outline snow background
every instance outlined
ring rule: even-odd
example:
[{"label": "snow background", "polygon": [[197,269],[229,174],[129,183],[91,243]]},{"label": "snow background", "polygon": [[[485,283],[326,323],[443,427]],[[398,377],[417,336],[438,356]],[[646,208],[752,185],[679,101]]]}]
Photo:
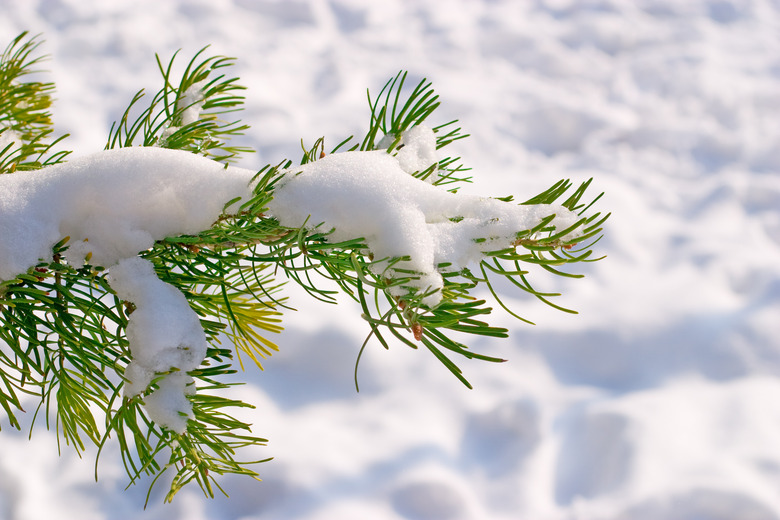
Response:
[{"label": "snow background", "polygon": [[103,149],[109,127],[138,88],[158,89],[155,51],[165,60],[182,47],[181,66],[201,47],[239,59],[235,72],[249,88],[243,119],[254,127],[243,141],[260,152],[240,163],[248,169],[300,156],[300,138],[309,144],[323,134],[331,147],[348,134],[361,134],[368,118],[364,89],[376,91],[401,68],[432,80],[443,102],[437,123],[457,118],[472,137],[453,145],[475,171],[469,194],[531,196],[560,178],[595,179],[594,188],[607,192],[598,208],[614,212],[599,248],[609,258],[584,267],[585,280],[544,279],[539,288],[565,292],[560,303],[580,310],[578,317],[562,314],[516,294],[512,308],[539,324],[532,328],[497,312],[494,322],[512,328],[511,340],[473,341],[473,347],[510,359],[508,364],[460,363],[476,390],[465,390],[431,355],[398,345],[388,352],[373,344],[360,362],[361,393],[355,394],[351,376],[357,351],[367,331],[354,305],[329,306],[312,301],[289,285],[288,293],[300,312],[288,314],[279,353],[236,394],[258,405],[248,418],[271,445],[257,449],[257,458],[276,457],[259,468],[265,482],[226,478],[222,480],[232,499],[205,500],[196,488],[181,493],[172,505],[163,505],[161,488],[143,512],[144,484],[122,491],[127,482],[115,450],[102,454],[99,483],[94,484],[91,452],[81,460],[65,447],[59,458],[53,436],[38,425],[31,441],[6,427],[0,436],[0,519],[358,519],[399,520],[490,519],[780,519],[780,149],[780,4],[775,0],[570,0],[505,1],[212,0],[194,1],[0,0],[0,34],[5,43],[24,30],[43,33],[51,79],[58,84],[55,123],[79,156]]}]

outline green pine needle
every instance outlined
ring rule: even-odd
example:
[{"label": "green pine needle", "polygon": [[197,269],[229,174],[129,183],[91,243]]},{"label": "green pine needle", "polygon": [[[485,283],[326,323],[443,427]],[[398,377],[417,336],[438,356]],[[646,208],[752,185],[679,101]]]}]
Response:
[{"label": "green pine needle", "polygon": [[[253,198],[243,202],[237,214],[221,216],[211,228],[194,235],[168,237],[140,255],[152,262],[159,279],[181,290],[199,317],[209,345],[205,362],[191,373],[197,391],[188,397],[194,411],[182,435],[163,428],[151,421],[143,406],[143,398],[157,388],[154,380],[144,394],[129,398],[124,395],[124,372],[131,360],[126,332],[132,305],[117,298],[103,268],[89,265],[76,268],[61,259],[70,239],[66,237],[52,248],[52,262],[44,262],[0,285],[0,404],[11,427],[20,429],[21,396],[34,395],[40,400],[30,428],[38,419],[58,432],[58,440],[82,453],[90,443],[98,446],[98,460],[108,442],[117,444],[130,484],[144,482],[154,487],[164,473],[174,473],[165,499],[169,501],[185,486],[194,482],[208,497],[222,491],[217,478],[230,473],[257,479],[256,465],[267,460],[244,460],[240,454],[268,442],[233,414],[252,405],[222,396],[244,359],[258,365],[279,348],[269,337],[281,330],[281,311],[289,306],[281,293],[286,278],[300,285],[313,297],[333,304],[341,292],[359,303],[369,333],[357,356],[374,340],[387,349],[393,342],[429,352],[464,385],[472,387],[456,362],[461,358],[502,363],[500,356],[473,351],[467,344],[472,337],[506,338],[508,330],[490,325],[491,303],[474,295],[489,294],[499,306],[521,321],[532,322],[512,311],[496,292],[497,281],[505,280],[518,291],[564,312],[574,312],[553,301],[561,295],[537,291],[532,284],[541,274],[580,278],[569,265],[598,260],[592,253],[608,216],[592,209],[601,196],[589,197],[590,180],[576,186],[563,179],[522,204],[561,204],[581,217],[567,230],[553,229],[550,216],[528,230],[518,230],[512,248],[488,252],[475,269],[450,270],[451,266],[439,265],[445,283],[440,304],[426,306],[424,293],[411,289],[399,299],[397,289],[412,286],[421,273],[397,269],[403,258],[373,259],[362,237],[335,244],[327,232],[286,228],[265,214],[275,188],[293,162],[286,159],[257,171]],[[152,146],[189,151],[227,164],[249,149],[229,143],[249,127],[233,117],[242,109],[241,85],[228,73],[235,59],[208,55],[204,47],[174,76],[176,54],[166,65],[157,57],[163,85],[143,107],[144,91],[139,91],[109,132],[106,148]],[[0,57],[0,173],[36,169],[65,160],[69,152],[55,152],[50,107],[54,84],[27,80],[43,58],[36,54],[41,42],[23,33],[13,40]],[[427,79],[410,86],[406,71],[391,78],[375,97],[368,93],[369,125],[362,139],[345,138],[332,150],[380,150],[396,155],[405,131],[424,122],[433,129],[439,151],[466,137],[455,121],[431,125],[441,101]],[[434,184],[453,191],[469,179],[460,157],[446,157],[430,168],[413,174],[421,180],[435,174]],[[323,136],[304,149],[300,164],[316,161],[326,154]],[[394,270],[394,278],[375,271],[379,260]],[[579,239],[565,239],[576,230]]]}]

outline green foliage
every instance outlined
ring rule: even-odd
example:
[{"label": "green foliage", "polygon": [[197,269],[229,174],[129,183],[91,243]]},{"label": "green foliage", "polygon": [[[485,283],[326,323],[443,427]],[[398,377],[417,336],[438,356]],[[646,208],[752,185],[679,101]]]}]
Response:
[{"label": "green foliage", "polygon": [[[478,300],[471,295],[483,284],[499,305],[518,319],[532,323],[508,309],[495,290],[493,281],[497,275],[548,305],[567,312],[575,312],[553,303],[550,299],[560,294],[540,293],[529,282],[530,269],[538,267],[554,274],[570,277],[582,277],[560,270],[563,265],[592,261],[592,247],[597,241],[608,215],[588,212],[600,195],[587,204],[582,201],[591,180],[584,182],[567,196],[573,185],[569,180],[562,180],[522,204],[559,204],[579,214],[581,218],[570,229],[556,230],[550,223],[553,217],[544,220],[532,229],[518,231],[514,248],[489,252],[475,270],[463,269],[457,272],[447,272],[449,265],[438,265],[445,282],[442,302],[431,308],[422,303],[427,294],[419,293],[400,299],[389,293],[391,286],[408,286],[420,273],[406,272],[407,277],[385,277],[370,268],[379,260],[372,257],[362,239],[339,243],[329,242],[327,233],[291,230],[269,245],[269,250],[259,258],[274,263],[316,298],[335,303],[335,292],[320,288],[320,280],[311,276],[312,271],[335,282],[339,289],[360,303],[364,320],[369,324],[370,332],[361,349],[361,353],[372,337],[389,350],[391,337],[416,350],[420,344],[429,351],[466,386],[471,387],[461,370],[448,356],[447,352],[471,359],[499,362],[503,359],[474,352],[463,342],[463,335],[508,337],[507,329],[491,326],[484,320],[492,311],[485,300]],[[402,134],[406,130],[427,121],[439,105],[438,97],[424,78],[410,92],[403,90],[408,73],[402,72],[386,83],[374,101],[369,94],[370,118],[366,135],[359,144],[351,144],[353,137],[343,140],[335,149],[366,150],[386,149],[391,155],[397,153]],[[471,180],[457,175],[465,170],[459,163],[460,157],[439,160],[436,185],[447,185]],[[461,133],[456,120],[433,127],[439,150],[466,136]],[[314,161],[324,155],[322,138],[303,156],[302,163]],[[425,179],[437,169],[435,165],[426,170],[413,173],[415,177]],[[276,177],[268,181],[271,188],[285,173],[276,171]],[[562,238],[576,230],[579,236],[575,241]],[[390,267],[405,259],[398,258],[391,261]],[[355,385],[357,381],[358,357],[355,370]]]},{"label": "green foliage", "polygon": [[[368,131],[360,143],[351,145],[349,151],[386,149],[390,153],[397,152],[403,132],[426,121],[440,105],[431,83],[423,79],[409,92],[405,92],[404,88],[408,75],[407,71],[401,71],[384,85],[374,101],[368,91],[368,102],[371,112]],[[461,182],[470,182],[471,177],[459,177],[461,173],[469,170],[460,164],[460,157],[446,157],[428,169],[414,174],[417,178],[425,180],[435,171],[438,175],[433,185],[444,185]],[[432,128],[436,135],[436,147],[440,150],[455,141],[469,136],[462,133],[460,127],[455,127],[457,119]],[[350,144],[354,136],[350,136],[336,147],[332,153]],[[457,191],[456,187],[449,191]]]},{"label": "green foliage", "polygon": [[[189,397],[194,413],[182,435],[153,424],[143,407],[143,395],[127,399],[122,393],[124,371],[131,359],[125,332],[133,305],[120,300],[110,286],[104,267],[88,265],[77,269],[61,259],[69,238],[53,246],[52,259],[0,285],[0,402],[12,427],[22,428],[17,416],[24,393],[39,398],[38,412],[66,443],[81,452],[89,442],[102,448],[113,438],[118,444],[131,484],[148,475],[153,485],[167,470],[175,473],[167,499],[192,480],[212,497],[220,474],[235,473],[257,478],[253,461],[240,460],[241,448],[266,442],[229,413],[252,405],[223,397],[236,358],[242,368],[244,358],[258,364],[278,348],[265,335],[280,331],[281,273],[320,300],[335,303],[340,292],[360,303],[369,332],[360,354],[372,338],[388,349],[394,340],[415,349],[423,345],[463,383],[470,386],[451,356],[498,362],[500,358],[471,351],[466,344],[468,336],[506,337],[509,331],[486,323],[492,308],[472,294],[485,286],[497,303],[511,313],[493,287],[497,276],[545,303],[572,313],[550,300],[556,295],[539,292],[529,283],[532,270],[578,278],[563,269],[568,264],[593,261],[592,250],[607,216],[590,210],[599,196],[588,202],[585,196],[590,180],[575,187],[566,179],[522,204],[561,204],[582,216],[570,230],[556,230],[547,218],[531,229],[518,230],[513,248],[491,252],[474,268],[452,272],[440,264],[445,282],[441,304],[431,307],[423,303],[425,294],[411,292],[402,299],[390,294],[391,287],[408,285],[419,273],[405,272],[391,279],[370,269],[375,263],[362,238],[333,243],[326,232],[286,228],[265,214],[275,188],[293,162],[285,160],[258,170],[253,198],[197,235],[177,236],[161,240],[140,255],[152,262],[159,279],[181,290],[200,319],[209,343],[206,361],[190,375],[196,380],[197,392]],[[143,90],[134,96],[120,120],[111,127],[106,147],[153,146],[184,150],[226,163],[247,150],[229,145],[229,138],[248,129],[246,125],[223,118],[241,109],[240,84],[226,73],[234,59],[216,56],[203,58],[204,48],[187,64],[178,82],[173,80],[174,58],[166,66],[157,58],[164,86],[142,108]],[[49,113],[51,83],[19,82],[39,60],[31,55],[39,44],[22,33],[5,51],[0,66],[0,137],[12,135],[0,156],[0,173],[39,168],[63,160],[68,152],[51,153]],[[404,71],[387,82],[376,97],[368,96],[370,113],[367,132],[361,139],[347,138],[332,150],[384,150],[396,154],[404,131],[431,119],[440,101],[426,79],[408,90]],[[435,167],[413,174],[420,179],[436,174],[435,183],[454,191],[460,183],[469,181],[459,157],[445,157]],[[465,137],[455,121],[433,126],[439,150]],[[326,155],[322,137],[303,153],[301,165]],[[563,239],[573,230],[580,232],[576,242]],[[405,259],[390,259],[392,267]],[[154,381],[145,395],[156,389]]]},{"label": "green foliage", "polygon": [[[246,249],[265,233],[260,214],[268,198],[265,194],[244,203],[236,216],[226,216],[198,237],[178,237],[162,241],[141,255],[153,262],[159,278],[182,291],[199,317],[210,345],[204,364],[190,375],[196,380],[197,393],[190,397],[194,412],[183,435],[154,425],[142,405],[143,395],[128,399],[123,394],[123,373],[131,358],[125,333],[132,305],[118,299],[109,284],[104,267],[87,265],[77,269],[63,261],[61,254],[69,246],[67,237],[54,247],[51,261],[0,285],[0,401],[12,427],[20,428],[21,393],[40,397],[38,414],[59,433],[58,437],[81,453],[89,442],[102,448],[113,436],[118,444],[132,483],[144,475],[152,475],[154,484],[167,470],[175,473],[167,499],[193,479],[211,497],[218,486],[214,478],[230,472],[258,478],[252,467],[256,462],[236,459],[241,446],[265,444],[266,440],[251,434],[250,425],[231,417],[230,410],[252,406],[223,396],[227,377],[235,373],[233,345],[240,364],[242,354],[257,364],[278,347],[264,335],[280,331],[279,299],[273,297],[280,287],[265,265],[256,263]],[[161,68],[164,86],[131,124],[129,115],[143,97],[137,93],[119,124],[113,125],[108,147],[162,145],[228,161],[244,150],[228,146],[223,140],[247,127],[217,119],[242,103],[232,92],[243,88],[220,74],[233,60],[214,56],[199,62],[191,60],[177,86],[170,83],[173,63]],[[13,128],[22,144],[3,164],[3,173],[43,166],[64,158],[64,152],[47,161],[30,162],[27,157],[41,155],[43,139],[51,133],[51,119],[41,108],[49,106],[52,84],[15,83],[9,95],[4,84],[0,94],[5,99],[3,121],[21,121]],[[21,36],[11,46],[0,70],[0,78],[22,77],[38,59],[29,57],[38,44]],[[190,106],[181,102],[192,85],[200,85],[202,107],[194,121],[184,122],[184,113]],[[15,109],[19,107],[39,107],[29,116]],[[145,396],[157,388],[152,383]]]},{"label": "green foliage", "polygon": [[178,83],[172,78],[175,55],[165,67],[156,55],[157,64],[163,78],[163,86],[153,97],[149,105],[131,122],[133,110],[145,95],[143,89],[136,93],[119,121],[112,124],[106,149],[139,145],[183,150],[202,155],[220,162],[227,162],[252,149],[228,145],[227,141],[234,136],[240,135],[250,127],[237,121],[222,121],[221,117],[239,111],[244,99],[236,93],[246,88],[237,84],[238,78],[226,78],[221,70],[232,66],[234,59],[220,56],[209,57],[199,61],[200,56],[206,51],[207,47],[197,53],[187,65]]},{"label": "green foliage", "polygon": [[52,103],[51,94],[55,88],[53,83],[34,81],[22,81],[24,77],[36,73],[34,68],[45,58],[34,54],[41,43],[34,38],[27,38],[26,31],[14,39],[6,48],[0,58],[0,172],[5,172],[28,169],[35,169],[62,161],[69,152],[53,152],[54,147],[65,135],[50,142],[52,120],[48,110]]}]

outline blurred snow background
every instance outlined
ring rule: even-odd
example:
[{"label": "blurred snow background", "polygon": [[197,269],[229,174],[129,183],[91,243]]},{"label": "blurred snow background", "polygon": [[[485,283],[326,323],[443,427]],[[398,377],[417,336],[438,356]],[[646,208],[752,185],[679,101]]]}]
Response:
[{"label": "blurred snow background", "polygon": [[494,321],[512,328],[510,341],[478,341],[473,346],[511,360],[506,364],[461,363],[475,390],[467,391],[428,353],[371,345],[360,366],[361,394],[355,394],[351,378],[355,357],[367,330],[349,301],[337,307],[315,303],[290,286],[288,292],[300,312],[287,314],[281,353],[266,363],[266,372],[248,371],[250,384],[235,392],[258,407],[248,418],[271,443],[256,454],[276,459],[259,467],[265,482],[223,479],[231,499],[206,500],[193,488],[165,506],[158,490],[143,513],[144,484],[122,491],[127,482],[115,450],[102,454],[99,483],[94,484],[91,452],[81,461],[66,447],[58,458],[53,435],[37,427],[32,441],[5,428],[0,436],[0,519],[370,519],[382,520],[511,519],[679,520],[780,519],[780,29],[780,3],[775,0],[447,0],[366,2],[357,0],[194,0],[190,1],[0,0],[0,35],[5,43],[24,30],[44,34],[50,79],[59,85],[54,120],[79,155],[103,149],[109,127],[139,87],[155,92],[159,85],[154,52],[166,60],[181,47],[183,62],[207,43],[212,52],[240,58],[235,71],[249,89],[243,119],[254,127],[243,141],[259,151],[240,165],[252,168],[300,156],[299,142],[325,135],[330,146],[367,125],[366,87],[377,90],[401,68],[432,80],[443,101],[439,122],[457,117],[472,137],[455,145],[476,176],[469,193],[528,196],[564,177],[580,181],[595,176],[595,189],[607,192],[598,208],[614,212],[599,248],[609,258],[584,267],[584,281],[544,279],[539,288],[564,291],[560,303],[580,310],[578,317],[559,313],[521,296],[509,299],[516,310],[539,324],[531,328],[498,313]]}]

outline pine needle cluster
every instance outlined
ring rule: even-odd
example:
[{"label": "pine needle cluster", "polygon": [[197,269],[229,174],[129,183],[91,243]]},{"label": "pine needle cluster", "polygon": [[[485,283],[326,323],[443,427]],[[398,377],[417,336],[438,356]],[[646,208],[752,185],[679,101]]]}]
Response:
[{"label": "pine needle cluster", "polygon": [[[144,477],[154,485],[164,474],[173,473],[167,499],[194,480],[209,497],[219,488],[218,476],[231,473],[257,478],[256,461],[241,459],[242,448],[267,443],[232,414],[253,405],[224,397],[230,376],[248,360],[257,366],[278,348],[268,336],[280,330],[281,311],[286,307],[281,287],[288,279],[301,285],[315,298],[334,304],[340,292],[359,302],[369,332],[360,354],[372,338],[387,349],[394,342],[428,350],[463,383],[470,386],[452,356],[496,362],[502,359],[469,350],[468,336],[506,337],[509,331],[486,323],[493,308],[473,295],[478,287],[487,287],[496,303],[523,321],[504,304],[494,286],[500,278],[545,303],[571,313],[551,300],[557,295],[536,291],[529,276],[534,269],[568,277],[580,277],[562,269],[569,264],[593,261],[592,246],[597,242],[607,216],[591,210],[596,199],[585,199],[590,180],[575,187],[566,179],[520,204],[561,204],[581,217],[569,230],[555,229],[547,218],[531,229],[519,230],[512,248],[489,252],[476,267],[451,272],[441,265],[445,280],[441,303],[431,308],[423,303],[424,293],[398,299],[390,289],[417,276],[413,271],[391,280],[371,270],[373,259],[361,237],[335,244],[324,231],[285,227],[265,213],[275,188],[293,162],[284,160],[258,170],[253,198],[197,235],[167,237],[139,255],[153,263],[158,278],[180,290],[198,315],[210,345],[204,364],[190,374],[197,382],[197,391],[188,397],[194,408],[185,433],[179,434],[154,424],[143,408],[143,395],[128,399],[122,394],[124,371],[131,359],[125,332],[133,305],[118,298],[103,267],[88,265],[77,268],[63,260],[67,236],[53,247],[51,260],[0,284],[0,403],[11,427],[22,428],[18,415],[25,394],[38,402],[34,416],[58,432],[58,438],[81,453],[89,442],[101,448],[116,441],[132,484]],[[249,128],[234,116],[241,112],[243,88],[229,73],[233,58],[207,56],[204,48],[187,63],[181,76],[174,77],[176,55],[167,63],[156,57],[163,85],[150,99],[140,90],[109,132],[106,148],[152,146],[187,151],[227,164],[250,150],[230,144],[230,139]],[[0,174],[40,168],[66,160],[69,151],[56,151],[66,136],[54,138],[50,110],[53,84],[25,80],[43,59],[36,55],[40,42],[24,33],[12,41],[0,59]],[[368,95],[369,119],[365,136],[347,138],[327,152],[322,137],[303,150],[300,165],[340,151],[381,149],[397,154],[404,131],[431,119],[441,101],[425,79],[408,88],[408,74],[403,71],[387,82],[377,96]],[[453,192],[470,179],[459,157],[446,156],[430,168],[413,174],[422,180],[436,172],[435,184]],[[439,151],[466,136],[453,121],[433,126]],[[576,242],[564,237],[578,230]]]}]

